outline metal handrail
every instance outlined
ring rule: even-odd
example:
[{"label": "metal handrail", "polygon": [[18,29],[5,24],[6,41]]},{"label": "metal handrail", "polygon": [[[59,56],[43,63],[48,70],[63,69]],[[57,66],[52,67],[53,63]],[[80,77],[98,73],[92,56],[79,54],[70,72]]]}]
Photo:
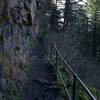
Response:
[{"label": "metal handrail", "polygon": [[[57,47],[55,43],[51,41],[50,40],[50,44],[53,46],[51,46],[51,50],[50,57],[51,57],[52,57],[52,53],[53,47],[55,49],[56,53],[56,60],[55,58],[56,62],[56,66],[58,70],[59,75],[63,84],[65,90],[69,99],[69,100],[75,100],[76,96],[76,81],[78,81],[78,82],[83,88],[91,100],[96,100],[96,99],[87,87],[79,77],[73,70],[67,62],[63,57]],[[58,58],[57,60],[58,57],[58,55],[61,61],[62,59],[62,62],[66,65],[65,69],[66,71],[69,70],[73,76],[73,81],[74,79],[73,86],[73,95],[72,99],[70,97],[66,87],[63,79],[61,75],[60,71],[58,67],[57,62]],[[51,59],[51,58],[50,58],[50,59]]]}]

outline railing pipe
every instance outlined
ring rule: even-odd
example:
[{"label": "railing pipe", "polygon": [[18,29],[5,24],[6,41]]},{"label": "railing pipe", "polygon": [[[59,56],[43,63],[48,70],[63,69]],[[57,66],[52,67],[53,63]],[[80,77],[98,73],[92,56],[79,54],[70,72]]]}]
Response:
[{"label": "railing pipe", "polygon": [[[73,76],[73,95],[72,100],[75,100],[76,94],[76,82],[78,81],[80,84],[84,89],[86,93],[87,93],[91,100],[96,100],[96,99],[89,90],[86,86],[77,75],[72,69],[70,66],[63,57],[56,46],[55,43],[54,43],[51,41],[50,41],[52,45],[51,44],[52,48],[51,46],[51,50],[50,54],[51,52],[50,56],[52,57],[52,53],[53,45],[56,51],[56,66],[57,70],[59,73],[61,79],[65,88],[66,92],[69,93],[68,92],[66,88],[64,81],[61,74],[57,64],[58,56],[60,57],[60,58],[66,66],[68,67],[66,68],[65,66],[65,70],[67,71],[67,68],[68,68],[71,73]],[[69,94],[68,94],[69,98],[70,98]],[[50,57],[50,59],[51,59],[51,58]]]},{"label": "railing pipe", "polygon": [[52,58],[53,47],[53,44],[51,44],[50,49],[50,62]]},{"label": "railing pipe", "polygon": [[76,77],[78,81],[84,89],[86,93],[87,93],[91,100],[96,100],[96,99],[89,90],[86,86],[81,80],[78,76]]},{"label": "railing pipe", "polygon": [[73,91],[72,100],[75,100],[76,98],[76,76],[73,76]]},{"label": "railing pipe", "polygon": [[68,98],[67,100],[72,100],[70,95],[67,89],[66,85],[62,76],[59,68],[57,68],[60,78],[62,82],[63,86]]},{"label": "railing pipe", "polygon": [[67,64],[67,67],[73,75],[77,75],[76,74],[71,68],[64,58],[63,58],[61,54],[57,48],[55,44],[54,45],[54,46],[57,52],[61,59],[64,63],[66,66]]}]

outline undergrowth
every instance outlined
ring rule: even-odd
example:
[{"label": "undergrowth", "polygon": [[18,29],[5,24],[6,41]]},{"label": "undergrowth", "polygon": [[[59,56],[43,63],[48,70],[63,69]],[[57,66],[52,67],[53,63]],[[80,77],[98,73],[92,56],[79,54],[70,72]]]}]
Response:
[{"label": "undergrowth", "polygon": [[[72,76],[71,76],[69,72],[70,71],[66,72],[64,66],[62,65],[60,65],[59,68],[62,76],[66,85],[68,91],[71,97],[72,97],[73,82]],[[55,65],[51,65],[54,63],[50,62],[49,67],[49,69],[53,75],[54,78],[53,79],[54,84],[55,84],[60,87],[60,94],[66,98],[67,98],[67,94],[66,94],[64,89],[63,86],[63,85],[58,73],[56,72]],[[80,84],[77,82],[76,85],[77,85],[76,88],[76,100],[90,100],[89,96],[88,96]],[[87,85],[92,94],[98,99],[96,100],[99,100],[100,98],[100,93],[97,89],[92,86],[88,84],[89,85]],[[56,74],[53,74],[54,73]]]}]

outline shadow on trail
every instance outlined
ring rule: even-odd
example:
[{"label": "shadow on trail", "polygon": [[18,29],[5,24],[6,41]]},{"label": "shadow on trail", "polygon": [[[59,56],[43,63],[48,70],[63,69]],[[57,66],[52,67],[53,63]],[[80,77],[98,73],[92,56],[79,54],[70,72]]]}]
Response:
[{"label": "shadow on trail", "polygon": [[44,44],[42,39],[40,40],[38,40],[36,44],[34,46],[32,52],[33,63],[32,64],[30,73],[29,78],[30,76],[30,81],[27,85],[27,91],[25,95],[24,100],[64,100],[60,95],[59,97],[59,92],[55,89],[57,88],[50,88],[50,87],[52,84],[52,79],[50,75],[50,73],[47,66],[48,66],[48,61],[45,60],[46,53]]}]

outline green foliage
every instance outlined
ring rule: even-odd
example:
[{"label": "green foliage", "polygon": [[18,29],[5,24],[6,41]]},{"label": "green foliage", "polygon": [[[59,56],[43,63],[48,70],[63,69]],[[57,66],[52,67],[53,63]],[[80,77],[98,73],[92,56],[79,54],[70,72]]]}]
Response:
[{"label": "green foliage", "polygon": [[10,20],[10,16],[5,14],[3,17],[5,21],[9,21]]},{"label": "green foliage", "polygon": [[3,17],[4,21],[9,21],[10,19],[10,17],[7,11],[5,9],[5,12],[3,12]]},{"label": "green foliage", "polygon": [[5,58],[6,60],[6,56],[5,55],[0,53],[0,62],[1,64],[4,60]]},{"label": "green foliage", "polygon": [[[100,49],[99,51],[97,47],[100,46],[100,39],[99,41],[100,35],[100,0],[88,0],[88,4],[87,9],[89,16],[90,14],[91,20],[91,25],[93,26],[92,30],[93,30],[92,34],[93,32],[93,38],[92,45],[92,49],[95,57],[97,55],[98,57],[98,53],[97,53],[98,51],[100,55]],[[89,8],[89,9],[88,10],[88,8]]]},{"label": "green foliage", "polygon": [[90,91],[91,89],[92,94],[96,96],[97,100],[99,100],[100,98],[100,91],[93,87],[94,86],[89,86]]},{"label": "green foliage", "polygon": [[38,39],[42,39],[44,36],[48,34],[48,32],[41,32],[43,33],[39,33],[38,38]]},{"label": "green foliage", "polygon": [[3,37],[4,36],[0,35],[0,44],[4,43],[3,42]]},{"label": "green foliage", "polygon": [[[71,96],[72,96],[72,90],[73,82],[71,78],[70,79],[70,75],[68,72],[67,74],[63,66],[59,66],[60,70],[61,73],[66,84],[66,86]],[[89,96],[88,96],[84,90],[78,82],[77,83],[76,96],[77,100],[90,100]],[[61,86],[60,91],[61,95],[65,97],[66,97],[66,95],[64,91],[64,88],[62,88],[63,86],[60,78],[58,73],[54,74],[57,76],[54,78],[54,84],[58,85],[60,88]],[[88,86],[93,95],[97,97],[95,98],[98,98],[98,100],[100,99],[100,92],[95,88],[89,85],[90,86]],[[51,71],[52,73],[52,68],[50,64],[49,68]]]},{"label": "green foliage", "polygon": [[89,99],[85,94],[84,96],[84,92],[82,90],[78,90],[77,95],[78,93],[77,100],[89,100]]},{"label": "green foliage", "polygon": [[100,8],[100,0],[87,0],[87,14],[94,15],[97,9],[100,10],[99,6]]},{"label": "green foliage", "polygon": [[22,89],[18,88],[13,80],[8,80],[8,84],[10,91],[11,94],[13,98],[13,100],[22,100],[22,99],[24,92]]},{"label": "green foliage", "polygon": [[96,95],[97,99],[98,100],[100,99],[100,91],[98,91],[100,90],[96,91]]},{"label": "green foliage", "polygon": [[60,25],[58,23],[60,19],[61,15],[60,17],[60,11],[58,9],[56,4],[55,3],[54,4],[52,0],[48,0],[47,3],[46,7],[45,5],[46,11],[46,15],[48,19],[49,30],[50,32],[53,31],[58,31],[60,27]]},{"label": "green foliage", "polygon": [[59,31],[60,25],[59,26],[59,21],[61,16],[60,15],[60,11],[58,10],[56,5],[54,4],[52,4],[51,7],[51,9],[48,14],[50,15],[50,21],[49,19],[50,27],[50,32],[52,30],[53,31],[57,31],[55,32]]},{"label": "green foliage", "polygon": [[[2,71],[3,69],[3,74],[6,81],[7,88],[8,88],[11,95],[13,99],[14,100],[22,100],[22,98],[24,94],[24,90],[21,84],[18,84],[16,81],[18,80],[13,80],[12,77],[12,73],[13,69],[12,68],[12,63],[11,65],[10,60],[8,56],[3,54],[0,54],[0,64],[1,62],[3,67]],[[3,100],[7,100],[6,97],[2,97],[5,99]]]}]

